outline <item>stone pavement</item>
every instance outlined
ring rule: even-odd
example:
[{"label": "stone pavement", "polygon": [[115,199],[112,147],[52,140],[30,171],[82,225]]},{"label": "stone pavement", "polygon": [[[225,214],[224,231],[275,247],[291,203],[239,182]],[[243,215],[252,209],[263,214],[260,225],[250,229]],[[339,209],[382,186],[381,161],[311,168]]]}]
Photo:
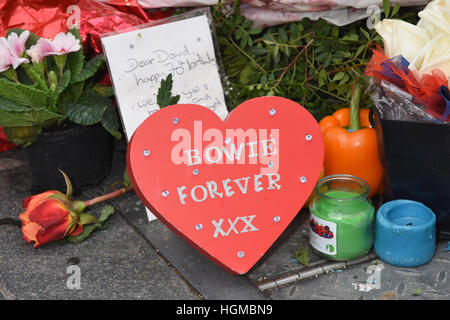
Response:
[{"label": "stone pavement", "polygon": [[[449,300],[450,253],[447,249],[448,242],[441,240],[432,262],[417,268],[400,268],[378,263],[379,273],[371,275],[368,270],[375,265],[376,255],[372,253],[358,260],[340,263],[332,262],[310,253],[311,260],[308,268],[295,260],[295,249],[302,245],[307,246],[308,230],[305,223],[307,215],[302,211],[268,252],[246,276],[232,276],[202,256],[157,220],[148,222],[144,206],[133,192],[107,202],[115,207],[116,212],[110,219],[110,227],[105,230],[96,231],[82,243],[51,243],[35,249],[23,239],[18,216],[22,211],[21,200],[37,192],[32,189],[30,173],[19,149],[0,153],[0,241],[0,300],[45,299],[59,300],[80,299],[116,299],[191,300],[207,299],[212,300],[286,300],[313,299],[317,300],[342,299],[430,299]],[[85,188],[76,199],[86,200],[109,192],[113,182],[120,180],[125,166],[126,145],[122,142],[116,142],[112,169],[110,175],[99,185]],[[81,275],[80,289],[70,289],[67,284],[74,265],[78,267]],[[96,213],[102,205],[93,206],[90,211]],[[367,286],[372,278],[377,286]],[[418,289],[422,289],[419,295],[412,294]]]}]

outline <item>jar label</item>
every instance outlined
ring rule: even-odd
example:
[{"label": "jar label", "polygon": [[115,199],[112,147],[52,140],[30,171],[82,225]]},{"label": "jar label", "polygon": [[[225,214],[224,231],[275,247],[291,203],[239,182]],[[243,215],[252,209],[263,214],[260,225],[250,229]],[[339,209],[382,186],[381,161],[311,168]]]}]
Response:
[{"label": "jar label", "polygon": [[337,227],[336,223],[318,218],[318,217],[311,213],[310,216],[310,243],[313,248],[320,252],[324,253],[328,255],[333,255],[333,256],[337,254],[336,238],[337,234]]}]

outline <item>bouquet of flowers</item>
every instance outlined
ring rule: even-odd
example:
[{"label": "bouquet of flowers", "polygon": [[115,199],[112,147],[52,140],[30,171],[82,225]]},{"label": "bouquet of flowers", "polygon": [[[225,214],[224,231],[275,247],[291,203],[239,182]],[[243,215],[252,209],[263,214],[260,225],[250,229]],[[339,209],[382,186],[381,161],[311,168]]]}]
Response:
[{"label": "bouquet of flowers", "polygon": [[[379,48],[373,52],[373,56],[366,69],[366,74],[382,82],[379,86],[387,89],[397,97],[403,97],[406,104],[410,106],[408,113],[418,115],[415,119],[437,120],[441,122],[450,122],[450,94],[449,90],[450,68],[450,0],[433,0],[418,14],[420,19],[416,26],[401,20],[385,19],[376,24],[375,28],[382,38],[384,45],[384,51]],[[392,120],[413,120],[405,118],[394,117],[400,114],[404,117],[405,113],[400,110],[388,112],[384,109],[384,114],[389,113],[394,116]],[[391,108],[398,108],[398,103],[392,103]],[[375,100],[375,107],[379,106]]]}]

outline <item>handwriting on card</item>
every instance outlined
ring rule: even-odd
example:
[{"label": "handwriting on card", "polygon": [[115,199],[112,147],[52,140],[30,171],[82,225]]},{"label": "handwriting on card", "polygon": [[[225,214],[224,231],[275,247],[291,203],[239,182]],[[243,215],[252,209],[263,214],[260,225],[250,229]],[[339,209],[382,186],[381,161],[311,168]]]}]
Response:
[{"label": "handwriting on card", "polygon": [[180,95],[179,103],[191,103],[200,104],[212,110],[222,119],[226,117],[228,113],[226,106],[211,34],[206,14],[195,17],[141,29],[121,34],[103,37],[102,42],[111,73],[122,120],[129,140],[140,124],[150,115],[159,109],[156,98],[161,81],[171,74],[173,78],[173,86],[172,91],[174,95]]}]

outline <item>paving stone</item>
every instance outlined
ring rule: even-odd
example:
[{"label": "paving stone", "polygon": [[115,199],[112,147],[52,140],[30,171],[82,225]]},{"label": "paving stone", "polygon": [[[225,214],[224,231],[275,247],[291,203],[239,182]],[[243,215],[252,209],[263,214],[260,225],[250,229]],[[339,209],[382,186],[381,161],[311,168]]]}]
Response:
[{"label": "paving stone", "polygon": [[[257,264],[245,276],[230,275],[196,251],[158,220],[149,222],[143,205],[133,192],[107,202],[116,208],[116,213],[110,220],[109,229],[94,232],[88,239],[81,243],[48,244],[36,250],[22,238],[18,216],[22,212],[21,201],[34,193],[28,169],[19,149],[0,153],[0,276],[0,300],[21,299],[205,299],[245,300],[262,299],[276,300],[383,299],[417,300],[426,299],[450,299],[449,282],[450,259],[447,241],[440,240],[434,259],[423,266],[415,268],[400,268],[384,264],[380,279],[380,287],[367,290],[367,267],[373,262],[361,261],[356,265],[345,268],[335,268],[336,262],[325,260],[310,250],[310,266],[306,267],[295,260],[295,251],[300,245],[308,246],[307,210],[303,210]],[[109,192],[112,184],[121,180],[125,164],[126,144],[116,141],[114,158],[111,173],[100,185],[85,187],[75,199],[86,200]],[[69,272],[73,265],[78,267],[81,274],[80,289],[69,289],[67,285],[73,274]],[[261,291],[257,289],[263,282],[282,278],[274,289]],[[299,281],[299,274],[313,273],[317,265],[328,272]],[[94,214],[99,211],[101,204],[90,208]],[[416,289],[422,289],[422,295],[412,295]]]},{"label": "paving stone", "polygon": [[[61,244],[51,243],[35,249],[23,239],[17,216],[22,212],[21,200],[32,194],[30,176],[26,166],[14,166],[0,171],[0,185],[4,187],[0,195],[0,299],[161,299],[200,299],[199,295],[192,288],[167,262],[155,249],[128,224],[119,211],[110,218],[110,226],[107,230],[96,231],[82,243],[67,243]],[[85,189],[78,199],[85,200],[98,195],[107,190],[112,179],[119,179],[120,171],[116,165],[117,176],[113,174],[102,186]],[[80,275],[80,289],[69,289],[67,283],[74,274],[68,267],[72,265],[79,267]],[[116,208],[120,207],[119,202],[126,201],[125,197],[109,202]],[[94,213],[100,206],[92,207]],[[5,151],[0,157],[8,157]],[[14,150],[14,158],[19,150]]]}]

